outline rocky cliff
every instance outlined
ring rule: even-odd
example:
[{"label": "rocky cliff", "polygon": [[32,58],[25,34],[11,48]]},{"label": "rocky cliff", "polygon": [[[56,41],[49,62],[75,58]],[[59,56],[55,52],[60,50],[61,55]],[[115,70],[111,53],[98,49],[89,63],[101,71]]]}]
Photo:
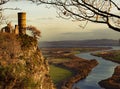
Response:
[{"label": "rocky cliff", "polygon": [[46,61],[42,55],[40,50],[37,46],[37,40],[36,40],[32,37],[30,37],[26,35],[20,36],[16,36],[12,34],[2,34],[4,33],[0,34],[0,69],[0,89],[55,89],[53,84],[50,78],[49,73],[49,69],[47,61]]}]

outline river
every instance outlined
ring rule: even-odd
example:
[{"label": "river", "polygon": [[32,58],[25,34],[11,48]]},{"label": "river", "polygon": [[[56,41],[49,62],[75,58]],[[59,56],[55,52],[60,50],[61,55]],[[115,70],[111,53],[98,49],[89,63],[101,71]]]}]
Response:
[{"label": "river", "polygon": [[[73,89],[76,87],[82,89],[104,89],[102,88],[98,85],[98,82],[107,78],[111,77],[114,71],[114,68],[119,64],[109,61],[103,59],[103,58],[90,55],[91,52],[87,53],[85,53],[77,54],[76,56],[90,60],[91,59],[96,59],[99,63],[91,72],[87,77],[87,78],[84,79],[79,81],[80,82],[78,82],[74,84]],[[113,47],[113,51],[114,50],[120,49],[120,47]]]}]

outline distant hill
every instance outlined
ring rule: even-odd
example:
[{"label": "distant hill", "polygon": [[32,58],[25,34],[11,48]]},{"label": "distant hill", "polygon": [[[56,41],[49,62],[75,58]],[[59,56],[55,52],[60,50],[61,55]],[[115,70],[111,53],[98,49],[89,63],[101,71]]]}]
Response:
[{"label": "distant hill", "polygon": [[54,48],[61,47],[85,47],[98,46],[119,46],[120,45],[118,40],[106,39],[97,39],[95,40],[86,40],[72,41],[52,41],[40,42],[39,45],[41,48],[44,47],[56,47]]}]

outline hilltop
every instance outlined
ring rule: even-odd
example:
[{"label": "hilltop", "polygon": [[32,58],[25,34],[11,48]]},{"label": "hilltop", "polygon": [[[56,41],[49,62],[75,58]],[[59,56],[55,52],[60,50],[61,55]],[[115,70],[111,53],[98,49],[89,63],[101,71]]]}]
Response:
[{"label": "hilltop", "polygon": [[8,33],[0,33],[0,69],[0,89],[55,89],[53,84],[50,78],[49,71],[49,67],[47,62],[42,55],[42,54],[37,45],[37,40],[33,37],[31,37],[27,35],[19,35],[19,36],[14,34]]}]

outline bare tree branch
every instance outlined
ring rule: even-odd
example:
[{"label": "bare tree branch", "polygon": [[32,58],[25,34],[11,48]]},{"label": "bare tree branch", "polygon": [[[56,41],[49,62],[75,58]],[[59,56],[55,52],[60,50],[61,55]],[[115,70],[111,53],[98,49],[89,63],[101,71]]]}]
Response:
[{"label": "bare tree branch", "polygon": [[114,1],[110,0],[112,4],[114,4],[117,9],[120,10],[120,8]]},{"label": "bare tree branch", "polygon": [[0,25],[3,24],[6,19],[4,15],[3,16],[3,11],[6,10],[20,10],[22,9],[15,7],[17,8],[5,8],[1,6],[4,4],[5,4],[11,0],[0,0]]},{"label": "bare tree branch", "polygon": [[[120,5],[119,1],[117,4],[115,1],[111,0],[30,0],[32,1],[38,5],[42,4],[51,5],[54,7],[58,10],[57,12],[60,17],[64,18],[66,17],[68,19],[74,19],[80,21],[87,21],[85,20],[97,23],[100,23],[107,24],[109,28],[114,29],[112,30],[119,31],[120,33],[120,17],[119,12],[120,14],[120,8],[118,4],[119,3]],[[117,11],[114,14],[113,10]]]},{"label": "bare tree branch", "polygon": [[[119,31],[120,33],[120,14],[119,16],[120,11],[120,7],[112,0],[30,0],[32,1],[38,5],[43,4],[51,5],[56,8],[59,12],[57,12],[60,18],[61,17],[65,19],[74,19],[80,21],[87,21],[85,20],[97,23],[100,23],[107,24],[109,28],[114,29],[112,30]],[[10,9],[8,10],[21,10],[18,8],[0,8],[0,11],[6,10]],[[0,0],[0,5],[2,5],[6,3],[11,0]],[[2,14],[2,12],[0,12],[1,16],[0,14],[1,18],[0,16],[0,21],[4,20],[4,18]],[[113,13],[112,11],[115,7],[116,9],[116,13]]]},{"label": "bare tree branch", "polygon": [[0,0],[0,5],[2,5],[8,2],[9,1],[11,0]]},{"label": "bare tree branch", "polygon": [[34,38],[36,38],[36,39],[40,37],[41,35],[40,29],[39,31],[35,26],[29,25],[31,26],[26,27],[26,29],[31,31]]}]

